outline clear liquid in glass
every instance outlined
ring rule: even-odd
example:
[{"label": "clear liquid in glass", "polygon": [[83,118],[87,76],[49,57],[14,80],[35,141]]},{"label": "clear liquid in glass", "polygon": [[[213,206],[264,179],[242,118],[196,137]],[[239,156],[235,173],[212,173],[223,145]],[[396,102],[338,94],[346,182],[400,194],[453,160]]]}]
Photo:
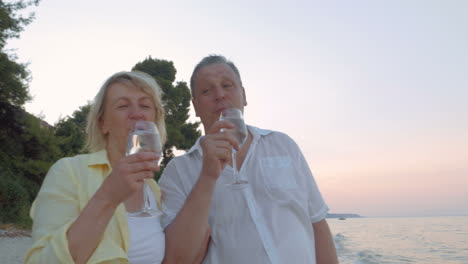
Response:
[{"label": "clear liquid in glass", "polygon": [[[156,126],[153,122],[145,121],[137,121],[135,124],[135,128],[133,132],[131,132],[129,136],[126,154],[127,156],[141,152],[154,152],[160,156],[161,156],[162,152],[162,148],[159,134],[158,130]],[[142,209],[135,212],[128,212],[127,214],[131,217],[156,217],[160,216],[160,212],[151,208],[150,197],[150,189],[145,179],[143,189],[143,204]]]},{"label": "clear liquid in glass", "polygon": [[[238,109],[234,108],[229,108],[223,110],[221,114],[220,120],[224,120],[229,122],[234,125],[234,129],[227,129],[223,130],[232,134],[237,139],[239,143],[240,148],[247,141],[248,131],[244,121],[242,112]],[[228,184],[231,188],[239,190],[245,188],[249,185],[247,180],[241,179],[239,171],[237,167],[236,151],[233,147],[232,152],[232,166],[233,170],[234,182]]]}]

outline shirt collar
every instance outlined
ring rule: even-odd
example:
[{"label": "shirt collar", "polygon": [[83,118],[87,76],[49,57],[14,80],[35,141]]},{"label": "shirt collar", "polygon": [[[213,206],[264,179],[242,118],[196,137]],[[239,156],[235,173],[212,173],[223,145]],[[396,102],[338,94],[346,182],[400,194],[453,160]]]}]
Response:
[{"label": "shirt collar", "polygon": [[[247,128],[252,135],[253,137],[253,141],[257,141],[259,138],[267,135],[273,132],[274,131],[263,129],[261,129],[253,126],[247,125]],[[202,156],[203,152],[200,143],[202,139],[205,136],[200,136],[195,143],[187,153],[188,154],[198,151]]]},{"label": "shirt collar", "polygon": [[111,168],[107,155],[107,151],[104,149],[100,150],[100,151],[89,154],[87,164],[89,166],[96,166],[105,165],[109,168]]}]

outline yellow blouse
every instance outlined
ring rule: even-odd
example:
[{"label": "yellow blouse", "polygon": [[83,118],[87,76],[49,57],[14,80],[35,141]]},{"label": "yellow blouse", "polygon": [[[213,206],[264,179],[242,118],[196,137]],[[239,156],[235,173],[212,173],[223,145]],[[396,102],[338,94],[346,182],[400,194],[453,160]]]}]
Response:
[{"label": "yellow blouse", "polygon": [[[30,215],[33,220],[33,227],[32,234],[33,244],[26,254],[24,263],[74,263],[69,251],[66,233],[68,229],[109,174],[111,173],[112,169],[108,160],[106,150],[98,152],[60,159],[51,167],[31,208]],[[107,227],[97,248],[89,259],[87,263],[128,263],[127,253],[129,246],[129,233],[125,207],[121,203],[117,208]],[[160,189],[156,182],[153,180],[147,181],[156,197],[157,203],[161,208]]]}]

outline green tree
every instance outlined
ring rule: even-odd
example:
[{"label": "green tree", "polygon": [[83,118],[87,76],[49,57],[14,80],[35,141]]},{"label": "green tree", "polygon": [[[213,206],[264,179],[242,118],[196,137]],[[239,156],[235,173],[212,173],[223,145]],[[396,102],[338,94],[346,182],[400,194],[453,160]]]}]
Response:
[{"label": "green tree", "polygon": [[162,165],[165,166],[174,156],[173,152],[174,148],[181,150],[188,150],[194,144],[196,140],[201,134],[198,129],[200,122],[191,123],[186,121],[189,117],[190,104],[191,94],[186,82],[177,82],[174,84],[176,74],[176,70],[172,61],[153,59],[151,56],[136,64],[132,69],[144,72],[152,76],[156,80],[163,90],[163,96],[162,98],[166,113],[165,119],[168,139],[163,149],[163,156]]},{"label": "green tree", "polygon": [[88,104],[79,107],[79,109],[73,112],[72,116],[60,119],[55,126],[55,135],[59,143],[60,149],[64,156],[73,156],[79,153],[83,153],[85,152],[84,148],[86,139],[86,130],[85,132],[87,116],[91,106],[89,102]]},{"label": "green tree", "polygon": [[8,39],[19,37],[19,33],[23,30],[24,26],[28,25],[34,18],[34,13],[24,16],[18,15],[18,12],[31,5],[37,5],[39,1],[38,0],[25,2],[26,1],[17,1],[9,3],[0,0],[0,101],[3,103],[1,107],[5,107],[5,103],[17,106],[22,106],[26,101],[30,99],[28,88],[28,77],[29,75],[26,69],[26,65],[16,62],[16,54],[10,54],[4,49]]},{"label": "green tree", "polygon": [[28,213],[31,200],[36,194],[46,170],[50,165],[48,160],[57,154],[53,139],[53,132],[48,130],[41,130],[39,120],[23,111],[23,104],[31,99],[28,88],[29,74],[25,64],[18,63],[16,55],[5,49],[7,41],[12,38],[18,38],[20,32],[34,19],[34,13],[26,16],[18,14],[23,10],[32,5],[37,5],[39,1],[15,1],[7,3],[0,0],[0,125],[0,183],[0,223],[11,222],[26,226],[30,224]]},{"label": "green tree", "polygon": [[[26,68],[26,65],[16,62],[16,55],[12,54],[4,49],[8,39],[17,38],[24,27],[32,21],[34,14],[26,16],[18,15],[18,12],[31,5],[37,5],[38,1],[25,2],[23,1],[17,1],[9,3],[0,0],[0,121],[0,145],[5,146],[13,146],[8,141],[15,141],[23,130],[22,125],[24,114],[22,107],[26,101],[31,99],[28,88],[29,74]],[[14,146],[13,149],[9,148],[2,148],[3,151],[12,153],[18,152]]]},{"label": "green tree", "polygon": [[8,222],[12,222],[26,227],[30,225],[30,220],[28,214],[31,203],[35,197],[50,166],[62,155],[59,149],[54,133],[53,127],[43,126],[40,119],[34,116],[29,114],[23,110],[18,112],[17,127],[14,134],[9,137],[5,137],[3,141],[3,147],[0,151],[0,164],[2,169],[0,173],[0,223]]}]

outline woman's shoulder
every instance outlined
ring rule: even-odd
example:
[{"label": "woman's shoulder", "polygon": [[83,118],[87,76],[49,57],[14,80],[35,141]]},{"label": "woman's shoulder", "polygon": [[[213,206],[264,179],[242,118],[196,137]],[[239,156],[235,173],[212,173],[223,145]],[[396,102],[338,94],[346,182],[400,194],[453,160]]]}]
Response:
[{"label": "woman's shoulder", "polygon": [[65,166],[66,164],[70,165],[71,164],[77,164],[84,163],[89,160],[89,156],[92,154],[79,154],[79,155],[64,157],[61,158],[56,161],[53,166]]},{"label": "woman's shoulder", "polygon": [[107,154],[105,150],[101,150],[101,151],[90,153],[76,154],[78,155],[68,157],[64,157],[58,160],[57,162],[61,162],[61,163],[65,162],[77,164],[86,164],[90,165],[99,164],[106,164],[108,163]]},{"label": "woman's shoulder", "polygon": [[96,165],[107,165],[108,163],[107,156],[104,150],[99,152],[80,154],[74,156],[68,157],[63,157],[58,160],[51,166],[50,170],[82,170],[91,166]]}]

